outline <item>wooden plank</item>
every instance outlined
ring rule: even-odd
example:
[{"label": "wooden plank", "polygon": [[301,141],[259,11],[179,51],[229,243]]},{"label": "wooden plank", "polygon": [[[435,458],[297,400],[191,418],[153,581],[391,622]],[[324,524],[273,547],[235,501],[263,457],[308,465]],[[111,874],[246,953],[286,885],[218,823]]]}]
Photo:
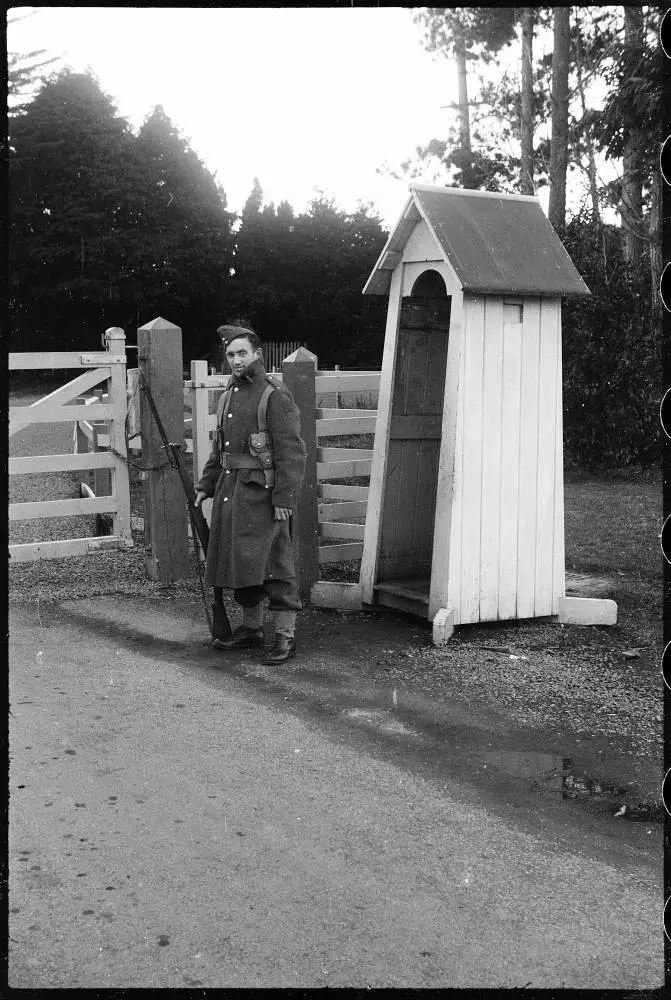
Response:
[{"label": "wooden plank", "polygon": [[[147,393],[142,392],[141,399],[142,453],[144,462],[150,468],[145,481],[145,524],[146,570],[150,579],[165,582],[188,578],[191,573],[186,519],[184,515],[185,500],[181,479],[167,463],[162,440],[148,402]],[[139,362],[143,377],[148,384],[168,441],[184,448],[183,376],[182,329],[160,317],[138,328],[137,337]]]},{"label": "wooden plank", "polygon": [[[109,378],[111,370],[110,366],[86,371],[69,382],[36,401],[25,408],[35,414],[51,415],[55,419],[60,412],[60,408],[69,403],[76,405],[87,405],[89,400],[77,400],[76,397],[86,392],[104,380]],[[91,399],[97,399],[94,395]]]},{"label": "wooden plank", "polygon": [[461,290],[448,284],[451,294],[450,321],[442,407],[443,418],[437,478],[429,610],[429,619],[433,620],[440,608],[450,607],[456,619],[459,615],[461,579],[461,525],[460,521],[461,503],[461,443],[463,436],[463,412],[461,406],[463,382],[462,376],[464,304]]},{"label": "wooden plank", "polygon": [[312,606],[345,610],[361,610],[360,584],[356,583],[349,583],[325,581],[319,580],[311,587],[310,602]]},{"label": "wooden plank", "polygon": [[210,425],[216,425],[216,413],[212,415],[213,421],[209,420],[209,390],[202,385],[207,379],[207,362],[203,360],[191,361],[190,395],[192,438],[186,440],[187,453],[193,453],[193,473],[194,489],[198,481],[211,452],[210,431]]},{"label": "wooden plank", "polygon": [[364,416],[376,418],[378,412],[374,409],[350,408],[324,407],[318,407],[316,411],[316,416],[317,420],[324,419],[348,417],[357,417]]},{"label": "wooden plank", "polygon": [[[204,369],[198,368],[199,374],[197,379],[193,379],[193,368],[191,379],[183,381],[183,386],[185,390],[191,390],[195,388],[220,389],[225,389],[230,378],[230,374],[208,375],[203,372],[207,372],[207,361],[191,361],[192,365],[196,364],[200,366],[205,366]],[[274,377],[282,382],[281,374],[274,373]]]},{"label": "wooden plank", "polygon": [[374,588],[376,592],[394,593],[419,601],[428,605],[429,601],[429,590],[430,582],[427,576],[418,578],[400,579],[378,584]]},{"label": "wooden plank", "polygon": [[388,465],[388,452],[392,394],[398,338],[400,297],[402,289],[404,265],[400,263],[391,276],[381,372],[374,387],[379,390],[374,453],[370,474],[370,486],[360,576],[362,601],[373,603],[373,586],[377,579],[378,561],[382,527],[382,516]]},{"label": "wooden plank", "polygon": [[315,376],[317,357],[305,348],[300,347],[282,362],[284,384],[292,395],[300,414],[301,432],[307,452],[303,482],[294,513],[295,520],[292,536],[296,550],[295,556],[296,568],[301,599],[308,602],[312,585],[319,579],[318,544],[318,496],[317,446]]},{"label": "wooden plank", "polygon": [[128,438],[132,438],[141,433],[140,418],[140,402],[139,397],[140,391],[139,368],[127,369],[126,374],[128,401]]},{"label": "wooden plank", "polygon": [[327,540],[334,539],[360,540],[363,541],[364,533],[364,525],[328,521],[323,523],[320,519],[319,524],[319,538]]},{"label": "wooden plank", "polygon": [[9,557],[14,562],[21,562],[34,561],[40,559],[61,558],[91,555],[103,551],[133,548],[133,541],[112,536],[92,537],[17,544],[9,546]]},{"label": "wooden plank", "polygon": [[390,439],[441,440],[442,414],[416,415],[396,415],[392,416],[390,428]]},{"label": "wooden plank", "polygon": [[28,474],[42,472],[56,472],[108,468],[114,467],[119,461],[115,456],[108,452],[87,452],[72,454],[19,457],[9,459],[9,474]]},{"label": "wooden plank", "polygon": [[353,518],[365,518],[367,507],[367,500],[361,501],[350,501],[331,503],[320,503],[318,509],[320,523],[330,521]]},{"label": "wooden plank", "polygon": [[503,335],[503,378],[501,424],[501,497],[500,520],[499,597],[498,615],[501,620],[515,618],[517,601],[517,581],[519,481],[520,403],[522,334],[522,323],[515,325],[505,323]]},{"label": "wooden plank", "polygon": [[343,543],[326,546],[319,546],[318,552],[320,565],[327,563],[357,560],[361,558],[363,550],[363,542],[352,542],[350,543]]},{"label": "wooden plank", "polygon": [[479,621],[480,589],[481,519],[482,485],[482,449],[483,439],[482,406],[484,351],[484,325],[485,315],[484,296],[470,296],[466,303],[466,321],[464,335],[465,362],[464,367],[463,405],[464,409],[462,474],[462,500],[463,506],[461,547],[462,557],[460,609],[460,621],[465,624]]},{"label": "wooden plank", "polygon": [[92,500],[79,498],[47,501],[39,501],[9,504],[9,520],[40,519],[53,517],[76,516],[84,514],[93,514],[105,512],[115,512],[118,506],[116,496],[103,496]]},{"label": "wooden plank", "polygon": [[558,613],[559,601],[565,594],[566,589],[565,568],[564,509],[563,448],[562,363],[561,320],[561,302],[556,302],[558,335],[557,366],[555,375],[557,399],[555,410],[556,419],[555,436],[555,508],[553,558],[553,589],[552,614]]},{"label": "wooden plank", "polygon": [[323,499],[344,500],[367,500],[369,491],[369,487],[365,486],[356,486],[319,484],[318,489],[318,497]]},{"label": "wooden plank", "polygon": [[[28,406],[15,406],[9,408],[10,428],[10,436],[26,426],[35,423],[61,423],[81,420],[81,409],[78,405],[59,407],[55,412],[38,410],[33,410]],[[112,419],[115,409],[109,404],[92,404],[86,408],[87,421],[106,421]]]},{"label": "wooden plank", "polygon": [[334,419],[325,419],[316,421],[316,433],[318,438],[330,436],[334,436],[358,434],[375,434],[376,416],[361,416],[356,418],[346,417],[341,417]]},{"label": "wooden plank", "polygon": [[18,352],[9,354],[9,370],[32,370],[61,369],[98,367],[116,363],[111,361],[107,352],[78,352]]},{"label": "wooden plank", "polygon": [[[397,526],[399,521],[401,504],[403,459],[404,455],[402,441],[389,439],[387,450],[387,471],[381,511],[381,527],[378,546],[376,582],[386,579],[390,574],[395,576],[395,562],[397,558]],[[371,499],[369,494],[369,510]]]},{"label": "wooden plank", "polygon": [[534,597],[536,554],[536,532],[538,433],[540,324],[540,298],[527,298],[524,305],[521,359],[521,390],[519,473],[519,502],[517,576],[517,602],[516,617],[525,618],[534,616]]},{"label": "wooden plank", "polygon": [[105,331],[105,340],[110,354],[115,357],[123,357],[124,365],[114,365],[111,370],[111,376],[109,382],[109,401],[113,411],[113,418],[109,427],[110,447],[123,458],[112,466],[111,475],[103,472],[94,473],[94,488],[97,495],[101,496],[109,491],[116,499],[116,508],[113,513],[113,535],[132,544],[129,475],[128,466],[124,460],[127,455],[125,424],[128,404],[127,393],[127,381],[125,363],[125,334],[121,328],[115,327]]},{"label": "wooden plank", "polygon": [[498,616],[498,592],[500,552],[501,430],[503,347],[503,303],[500,297],[490,296],[485,299],[483,398],[482,477],[480,586],[480,620],[495,620]]},{"label": "wooden plank", "polygon": [[426,568],[427,579],[431,576],[431,571],[436,509],[436,491],[440,444],[435,440],[418,441],[417,450],[418,459],[417,472],[418,491],[416,496],[414,524],[411,543],[414,550],[422,553]]},{"label": "wooden plank", "polygon": [[372,449],[325,448],[319,447],[317,450],[317,460],[320,462],[327,462],[372,460],[374,452]]},{"label": "wooden plank", "polygon": [[318,373],[315,380],[315,387],[317,395],[342,392],[364,393],[379,389],[380,383],[380,373],[339,373],[327,375],[322,375]]},{"label": "wooden plank", "polygon": [[543,616],[553,614],[553,556],[556,485],[555,480],[556,464],[555,460],[557,387],[557,358],[559,346],[558,302],[540,300],[540,349],[538,435],[538,471],[536,529],[536,552],[534,598],[534,616]]},{"label": "wooden plank", "polygon": [[347,479],[370,476],[371,470],[371,460],[360,460],[356,461],[334,462],[317,462],[317,474],[318,480],[335,479]]}]

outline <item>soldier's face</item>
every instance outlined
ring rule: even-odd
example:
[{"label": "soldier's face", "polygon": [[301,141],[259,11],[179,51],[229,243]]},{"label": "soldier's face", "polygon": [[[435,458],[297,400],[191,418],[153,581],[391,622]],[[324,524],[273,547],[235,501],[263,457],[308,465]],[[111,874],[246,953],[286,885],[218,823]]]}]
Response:
[{"label": "soldier's face", "polygon": [[228,343],[226,350],[226,357],[232,372],[236,374],[241,374],[251,364],[257,359],[262,357],[262,353],[261,349],[254,349],[248,338],[244,337],[240,337]]}]

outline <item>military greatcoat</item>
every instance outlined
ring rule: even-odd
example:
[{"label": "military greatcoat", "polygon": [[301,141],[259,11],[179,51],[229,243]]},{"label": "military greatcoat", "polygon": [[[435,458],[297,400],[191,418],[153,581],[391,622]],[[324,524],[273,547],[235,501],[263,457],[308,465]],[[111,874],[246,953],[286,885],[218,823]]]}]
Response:
[{"label": "military greatcoat", "polygon": [[289,520],[274,521],[274,506],[296,509],[305,466],[306,449],[300,433],[300,417],[298,409],[289,391],[278,381],[267,402],[266,420],[273,447],[275,478],[274,486],[268,487],[262,468],[223,469],[220,448],[232,455],[249,455],[249,435],[258,431],[258,408],[261,397],[268,383],[263,363],[260,359],[251,364],[240,376],[232,375],[229,381],[232,391],[227,415],[223,416],[222,434],[215,433],[212,451],[197,485],[213,502],[205,578],[209,586],[235,589],[263,584],[265,580],[289,580],[296,576]]}]

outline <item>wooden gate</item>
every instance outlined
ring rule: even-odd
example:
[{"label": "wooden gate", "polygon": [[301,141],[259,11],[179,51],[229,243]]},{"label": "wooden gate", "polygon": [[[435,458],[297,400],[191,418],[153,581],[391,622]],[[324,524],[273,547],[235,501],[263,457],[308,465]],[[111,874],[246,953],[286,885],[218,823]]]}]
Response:
[{"label": "wooden gate", "polygon": [[92,352],[13,353],[9,355],[9,371],[85,369],[84,373],[29,406],[16,406],[9,409],[9,438],[28,425],[34,423],[49,424],[82,420],[82,411],[75,399],[107,380],[109,401],[86,406],[86,420],[109,422],[109,450],[83,454],[62,454],[9,458],[9,474],[110,469],[111,495],[92,498],[81,498],[9,504],[9,521],[107,513],[113,514],[113,532],[109,536],[65,539],[9,545],[10,558],[20,561],[83,555],[103,550],[132,547],[129,482],[124,424],[126,416],[126,370],[125,337],[121,329],[113,328],[105,334],[107,350]]}]

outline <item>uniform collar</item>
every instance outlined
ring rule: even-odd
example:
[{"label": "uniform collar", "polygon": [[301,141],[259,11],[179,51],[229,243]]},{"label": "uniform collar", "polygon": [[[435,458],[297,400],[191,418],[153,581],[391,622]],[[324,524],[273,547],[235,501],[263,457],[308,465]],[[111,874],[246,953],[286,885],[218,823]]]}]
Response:
[{"label": "uniform collar", "polygon": [[265,370],[263,360],[259,358],[250,364],[240,376],[232,373],[230,385],[243,385],[248,383],[252,383],[261,376],[265,375]]}]

